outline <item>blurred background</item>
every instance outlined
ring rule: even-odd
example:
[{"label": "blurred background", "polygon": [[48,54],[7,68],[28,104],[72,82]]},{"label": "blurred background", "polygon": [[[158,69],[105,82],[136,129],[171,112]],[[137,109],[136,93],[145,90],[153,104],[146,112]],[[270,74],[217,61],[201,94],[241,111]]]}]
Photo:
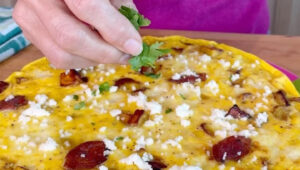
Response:
[{"label": "blurred background", "polygon": [[[272,34],[289,35],[300,35],[300,0],[268,0],[269,2],[271,21],[270,33]],[[12,7],[15,4],[16,0],[0,0],[0,6]]]}]

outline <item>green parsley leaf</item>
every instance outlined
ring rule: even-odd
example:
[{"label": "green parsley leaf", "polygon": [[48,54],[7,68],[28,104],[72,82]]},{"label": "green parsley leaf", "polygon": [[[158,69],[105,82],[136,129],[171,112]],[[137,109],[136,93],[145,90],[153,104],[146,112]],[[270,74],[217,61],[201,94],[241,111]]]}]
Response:
[{"label": "green parsley leaf", "polygon": [[173,110],[170,108],[169,108],[164,112],[167,114],[171,113]]},{"label": "green parsley leaf", "polygon": [[73,99],[77,101],[79,100],[79,96],[77,95],[73,95]]},{"label": "green parsley leaf", "polygon": [[115,141],[119,141],[124,139],[125,138],[121,136],[116,138],[115,137]]},{"label": "green parsley leaf", "polygon": [[101,94],[107,91],[109,91],[110,87],[110,86],[108,82],[104,82],[106,83],[103,83],[99,86],[99,90]]},{"label": "green parsley leaf", "polygon": [[92,93],[93,96],[96,96],[97,91],[95,89]]},{"label": "green parsley leaf", "polygon": [[131,8],[129,8],[125,6],[121,6],[120,10],[119,8],[120,13],[122,13],[133,25],[136,29],[137,30],[139,30],[140,27],[145,26],[149,26],[151,22],[137,11]]},{"label": "green parsley leaf", "polygon": [[79,110],[85,107],[85,102],[81,101],[81,102],[75,105],[74,108],[75,110]]},{"label": "green parsley leaf", "polygon": [[150,73],[146,73],[148,74],[145,74],[145,76],[155,79],[157,79],[162,75],[160,74]]},{"label": "green parsley leaf", "polygon": [[300,79],[297,80],[296,79],[293,83],[296,88],[300,94]]},{"label": "green parsley leaf", "polygon": [[159,47],[164,43],[161,43],[157,42],[149,46],[148,44],[144,43],[143,44],[143,49],[142,53],[137,56],[133,56],[129,61],[130,64],[132,69],[136,71],[137,71],[143,66],[155,68],[155,63],[159,56],[161,56],[169,52],[169,50],[167,49],[159,49]]},{"label": "green parsley leaf", "polygon": [[179,94],[182,99],[185,100],[186,100],[186,98],[183,94]]}]

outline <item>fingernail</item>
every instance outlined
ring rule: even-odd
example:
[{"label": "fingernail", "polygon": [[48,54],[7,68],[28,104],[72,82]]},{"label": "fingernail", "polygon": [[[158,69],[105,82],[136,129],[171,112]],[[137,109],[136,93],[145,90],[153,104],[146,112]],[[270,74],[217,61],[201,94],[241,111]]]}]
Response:
[{"label": "fingernail", "polygon": [[126,41],[124,45],[125,50],[130,54],[134,55],[138,55],[139,54],[142,52],[142,43],[141,43],[138,41],[134,39],[130,39]]},{"label": "fingernail", "polygon": [[131,55],[125,54],[122,56],[121,55],[119,62],[120,60],[120,64],[127,64],[129,59],[131,58]]}]

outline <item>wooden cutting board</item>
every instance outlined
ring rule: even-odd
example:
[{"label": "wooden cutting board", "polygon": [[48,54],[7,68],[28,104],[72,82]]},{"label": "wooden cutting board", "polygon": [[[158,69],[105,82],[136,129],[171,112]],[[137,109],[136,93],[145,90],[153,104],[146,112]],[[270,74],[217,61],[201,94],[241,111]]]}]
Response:
[{"label": "wooden cutting board", "polygon": [[[141,34],[144,35],[162,36],[171,35],[181,35],[192,38],[199,38],[217,41],[218,42],[223,43],[239,48],[243,50],[254,54],[258,56],[267,61],[271,62],[299,75],[300,75],[300,37],[294,37],[271,35],[263,35],[243,34],[221,33],[196,32],[194,31],[182,31],[160,30],[156,30],[144,29],[146,30],[141,30]],[[33,46],[29,46],[14,56],[5,61],[0,64],[0,80],[3,80],[11,73],[20,69],[25,65],[30,62],[43,56],[43,55],[37,48]]]}]

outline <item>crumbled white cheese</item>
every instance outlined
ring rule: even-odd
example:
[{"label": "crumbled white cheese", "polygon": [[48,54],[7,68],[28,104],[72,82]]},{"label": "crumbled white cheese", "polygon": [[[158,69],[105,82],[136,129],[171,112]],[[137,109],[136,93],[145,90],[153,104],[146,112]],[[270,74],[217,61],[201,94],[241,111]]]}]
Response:
[{"label": "crumbled white cheese", "polygon": [[225,165],[223,164],[222,163],[219,167],[219,170],[224,170],[225,169]]},{"label": "crumbled white cheese", "polygon": [[184,127],[190,126],[191,122],[188,120],[181,120],[181,125]]},{"label": "crumbled white cheese", "polygon": [[149,161],[153,160],[153,156],[149,153],[145,152],[144,154],[143,152],[142,158],[145,162],[149,162]]},{"label": "crumbled white cheese", "polygon": [[178,136],[178,137],[174,139],[170,139],[165,142],[161,145],[163,149],[167,149],[169,144],[170,145],[173,147],[178,147],[176,148],[181,149],[182,148],[180,144],[178,143],[184,138],[182,136]]},{"label": "crumbled white cheese", "polygon": [[186,69],[186,70],[180,73],[175,73],[172,77],[173,80],[178,80],[182,77],[180,76],[197,76],[197,74],[193,71],[189,69]]},{"label": "crumbled white cheese", "polygon": [[106,166],[102,165],[100,167],[99,165],[99,170],[108,170],[108,168]]},{"label": "crumbled white cheese", "polygon": [[42,151],[51,151],[55,150],[58,145],[52,138],[48,137],[46,142],[39,145],[39,150]]},{"label": "crumbled white cheese", "polygon": [[73,120],[74,119],[70,116],[67,116],[66,119],[67,122],[69,122]]},{"label": "crumbled white cheese", "polygon": [[193,110],[190,110],[190,106],[189,105],[184,103],[185,104],[180,105],[176,107],[176,115],[180,117],[181,118],[186,118],[192,115],[193,115]]},{"label": "crumbled white cheese", "polygon": [[112,93],[116,92],[118,90],[118,86],[111,86],[109,92]]},{"label": "crumbled white cheese", "polygon": [[135,148],[134,151],[137,151],[141,149],[141,148],[145,148],[145,146],[149,146],[153,144],[154,142],[152,138],[147,138],[146,140],[144,136],[141,136],[136,142]]},{"label": "crumbled white cheese", "polygon": [[63,102],[69,102],[73,100],[73,95],[69,95],[65,96],[65,98],[63,100]]},{"label": "crumbled white cheese", "polygon": [[39,105],[41,105],[45,104],[48,98],[47,96],[43,94],[38,94],[40,95],[36,95],[35,98],[35,99]]},{"label": "crumbled white cheese", "polygon": [[136,102],[138,104],[136,105],[140,107],[144,107],[144,106],[147,101],[147,96],[146,96],[141,92],[139,92],[137,96],[135,96],[129,95],[128,98],[128,103]]},{"label": "crumbled white cheese", "polygon": [[272,91],[269,86],[264,86],[265,93],[264,91],[263,96],[266,97],[270,95],[271,93],[272,95]]},{"label": "crumbled white cheese", "polygon": [[184,165],[182,166],[173,166],[168,170],[202,170],[202,168],[198,166],[194,166]]},{"label": "crumbled white cheese", "polygon": [[262,124],[267,122],[268,120],[268,114],[265,112],[261,113],[259,113],[256,120],[255,121],[257,126],[260,127],[261,127]]},{"label": "crumbled white cheese", "polygon": [[[223,138],[227,136],[228,134],[231,135],[233,135],[237,132],[233,131],[237,128],[237,125],[228,121],[229,120],[233,119],[232,116],[224,116],[228,113],[226,111],[218,109],[213,109],[210,117],[207,118],[210,119],[216,127],[220,128],[220,130],[216,130],[215,133],[216,136],[221,136]],[[206,118],[205,116],[204,118]]]},{"label": "crumbled white cheese", "polygon": [[262,167],[261,170],[268,170],[268,167],[266,165]]},{"label": "crumbled white cheese", "polygon": [[182,83],[178,86],[174,86],[174,88],[177,92],[179,94],[188,95],[192,94],[196,94],[197,97],[200,97],[201,95],[201,91],[199,86],[196,86],[188,82],[184,82],[186,83]]},{"label": "crumbled white cheese", "polygon": [[64,144],[66,147],[69,147],[70,145],[69,141],[65,141]]},{"label": "crumbled white cheese", "polygon": [[144,170],[152,170],[152,167],[146,162],[136,153],[133,154],[126,158],[120,160],[120,164],[121,163],[129,165],[136,165],[139,169]]},{"label": "crumbled white cheese", "polygon": [[117,147],[115,145],[114,141],[110,140],[105,138],[104,140],[103,138],[103,142],[105,143],[106,148],[112,151],[117,149]]},{"label": "crumbled white cheese", "polygon": [[210,56],[206,54],[202,54],[204,55],[200,56],[200,61],[204,63],[210,62],[212,60]]},{"label": "crumbled white cheese", "polygon": [[110,111],[110,115],[113,117],[115,117],[121,114],[122,112],[122,111],[118,109],[115,109]]},{"label": "crumbled white cheese", "polygon": [[147,120],[144,124],[145,127],[151,127],[159,124],[163,122],[163,120],[162,122],[163,116],[161,115],[155,115],[154,118],[154,120]]},{"label": "crumbled white cheese", "polygon": [[5,100],[6,102],[13,99],[14,97],[14,95],[10,95],[6,97]]},{"label": "crumbled white cheese", "polygon": [[65,131],[62,129],[60,129],[59,132],[61,138],[66,138],[71,136],[73,134],[69,133],[71,132]]},{"label": "crumbled white cheese", "polygon": [[38,104],[34,102],[29,102],[30,107],[23,111],[21,114],[27,116],[40,117],[44,116],[48,116],[51,114],[46,110],[41,108],[41,105]]},{"label": "crumbled white cheese", "polygon": [[224,68],[226,68],[228,67],[232,64],[228,61],[224,61],[226,60],[222,59],[218,61]]},{"label": "crumbled white cheese", "polygon": [[25,136],[19,137],[16,139],[16,143],[27,143],[29,141],[30,137],[27,135],[23,135]]},{"label": "crumbled white cheese", "polygon": [[231,81],[234,82],[240,78],[240,74],[233,74],[231,77]]},{"label": "crumbled white cheese", "polygon": [[240,64],[240,60],[236,60],[232,66],[232,68],[235,68],[240,69],[241,68]]},{"label": "crumbled white cheese", "polygon": [[100,132],[105,132],[107,128],[108,127],[102,127],[100,128],[99,129]]},{"label": "crumbled white cheese", "polygon": [[204,87],[204,88],[212,93],[212,94],[217,95],[215,94],[219,93],[219,85],[215,82],[217,81],[212,80],[208,82]]},{"label": "crumbled white cheese", "polygon": [[49,107],[53,107],[57,106],[57,102],[53,99],[50,99],[47,103],[47,104]]},{"label": "crumbled white cheese", "polygon": [[162,107],[159,103],[152,101],[154,102],[147,102],[146,105],[146,109],[150,110],[150,114],[155,114],[163,112],[162,111]]}]

